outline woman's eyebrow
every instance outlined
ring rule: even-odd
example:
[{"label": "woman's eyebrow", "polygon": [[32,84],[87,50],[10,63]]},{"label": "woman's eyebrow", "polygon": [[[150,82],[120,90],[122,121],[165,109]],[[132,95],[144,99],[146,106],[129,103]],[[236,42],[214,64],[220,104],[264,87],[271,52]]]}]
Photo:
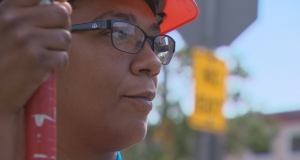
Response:
[{"label": "woman's eyebrow", "polygon": [[155,23],[153,23],[150,28],[152,31],[160,33],[160,28],[159,24]]},{"label": "woman's eyebrow", "polygon": [[92,21],[99,21],[103,20],[107,17],[112,18],[118,18],[118,19],[134,23],[136,23],[137,19],[133,14],[120,12],[112,10],[108,11],[94,18]]},{"label": "woman's eyebrow", "polygon": [[[134,23],[136,24],[137,20],[136,16],[132,14],[128,13],[121,12],[113,10],[112,10],[105,12],[98,16],[93,19],[92,22],[95,21],[99,21],[109,18],[115,18],[129,22]],[[160,33],[160,27],[157,23],[154,23],[150,26],[150,30],[155,32]]]}]

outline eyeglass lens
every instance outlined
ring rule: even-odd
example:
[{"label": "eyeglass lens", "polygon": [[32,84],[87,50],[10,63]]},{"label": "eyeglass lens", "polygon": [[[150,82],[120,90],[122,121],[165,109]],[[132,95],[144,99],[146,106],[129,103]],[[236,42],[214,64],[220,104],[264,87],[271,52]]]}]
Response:
[{"label": "eyeglass lens", "polygon": [[[113,45],[118,49],[125,52],[130,53],[135,53],[139,52],[145,42],[145,35],[143,31],[139,28],[136,26],[129,23],[123,22],[116,22],[113,24],[112,39]],[[174,43],[173,39],[172,39],[167,36],[156,36],[154,40],[154,44],[150,44],[153,46],[151,46],[154,52],[163,64],[168,64],[171,58],[174,51]]]}]

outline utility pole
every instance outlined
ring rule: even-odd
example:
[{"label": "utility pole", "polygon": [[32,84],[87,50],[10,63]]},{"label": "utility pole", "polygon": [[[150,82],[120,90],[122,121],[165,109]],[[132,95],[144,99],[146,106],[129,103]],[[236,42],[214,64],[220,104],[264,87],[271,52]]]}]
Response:
[{"label": "utility pole", "polygon": [[[224,45],[228,45],[250,25],[257,17],[257,12],[258,0],[195,0],[200,8],[200,17],[195,21],[186,26],[179,29],[178,30],[186,41],[189,46],[204,46],[210,50],[214,50],[218,47]],[[199,131],[196,136],[195,141],[195,156],[194,160],[222,160],[223,150],[222,151],[223,140],[223,136],[221,135],[211,133],[202,131]]]},{"label": "utility pole", "polygon": [[[217,6],[219,0],[201,0],[199,4],[205,6],[205,8],[201,9],[203,17],[203,21],[200,30],[205,31],[203,32],[202,33],[202,45],[203,45],[209,49],[214,49],[217,47],[216,44],[217,33],[215,30],[215,28],[217,24],[218,15]],[[222,152],[220,141],[218,141],[218,135],[202,131],[199,131],[196,135],[197,137],[196,144],[198,152],[196,150],[196,155],[195,160],[221,160],[222,156],[221,150]]]}]

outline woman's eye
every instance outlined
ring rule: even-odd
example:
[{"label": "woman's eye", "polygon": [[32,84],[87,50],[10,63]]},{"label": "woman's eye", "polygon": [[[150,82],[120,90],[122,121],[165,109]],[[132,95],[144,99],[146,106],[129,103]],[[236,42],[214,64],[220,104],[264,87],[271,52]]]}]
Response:
[{"label": "woman's eye", "polygon": [[104,29],[106,30],[98,30],[94,32],[97,34],[95,34],[97,38],[101,37],[105,35],[107,36],[111,36],[111,31],[108,29]]},{"label": "woman's eye", "polygon": [[120,30],[118,31],[114,31],[112,34],[113,37],[116,38],[123,39],[127,38],[127,34]]},{"label": "woman's eye", "polygon": [[136,46],[137,49],[139,49],[143,46],[143,42],[141,41],[137,41],[135,46]]}]

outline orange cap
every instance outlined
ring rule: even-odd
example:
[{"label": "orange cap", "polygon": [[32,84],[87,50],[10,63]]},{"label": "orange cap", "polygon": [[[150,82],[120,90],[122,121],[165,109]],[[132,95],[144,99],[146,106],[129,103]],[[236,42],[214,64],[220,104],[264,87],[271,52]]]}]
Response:
[{"label": "orange cap", "polygon": [[199,10],[194,0],[164,0],[164,5],[163,12],[166,14],[161,25],[160,24],[162,33],[166,33],[178,28],[196,19],[199,15]]}]

